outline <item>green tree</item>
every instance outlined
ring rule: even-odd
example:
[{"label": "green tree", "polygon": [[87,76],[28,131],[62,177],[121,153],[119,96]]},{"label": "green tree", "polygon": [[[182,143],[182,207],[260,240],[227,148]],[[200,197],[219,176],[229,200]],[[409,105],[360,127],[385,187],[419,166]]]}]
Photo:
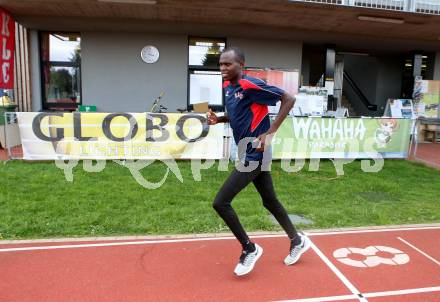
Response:
[{"label": "green tree", "polygon": [[220,54],[222,50],[220,45],[216,43],[215,43],[210,47],[209,47],[204,59],[202,61],[202,65],[205,66],[217,66],[218,64]]},{"label": "green tree", "polygon": [[73,87],[74,91],[79,93],[79,89],[78,85],[80,81],[80,76],[81,56],[81,51],[80,44],[78,44],[78,45],[75,49],[73,54],[72,55],[69,59],[74,65],[73,80],[74,78]]},{"label": "green tree", "polygon": [[57,69],[56,70],[53,66],[50,71],[51,75],[50,75],[51,83],[50,87],[52,88],[50,92],[50,98],[62,99],[63,98],[71,98],[73,89],[72,84],[72,76],[67,68]]}]

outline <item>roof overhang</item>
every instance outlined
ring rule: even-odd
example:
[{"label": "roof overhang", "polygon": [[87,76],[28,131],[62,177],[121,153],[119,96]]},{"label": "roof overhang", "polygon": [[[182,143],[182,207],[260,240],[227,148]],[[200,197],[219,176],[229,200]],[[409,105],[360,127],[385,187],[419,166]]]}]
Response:
[{"label": "roof overhang", "polygon": [[222,36],[234,34],[242,36],[299,40],[309,43],[332,43],[357,49],[387,49],[391,51],[420,49],[430,51],[440,50],[440,16],[361,8],[294,2],[283,0],[254,1],[232,0],[212,0],[208,1],[196,0],[39,0],[27,1],[0,0],[0,5],[12,13],[16,20],[29,28],[44,30],[74,30],[78,31],[97,30],[136,31],[152,31],[193,34],[213,34]]}]

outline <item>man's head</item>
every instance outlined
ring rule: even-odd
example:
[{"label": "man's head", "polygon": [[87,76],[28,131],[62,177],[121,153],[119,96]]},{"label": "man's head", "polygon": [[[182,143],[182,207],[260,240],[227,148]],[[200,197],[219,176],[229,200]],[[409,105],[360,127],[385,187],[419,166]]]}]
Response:
[{"label": "man's head", "polygon": [[245,63],[245,57],[243,52],[240,48],[232,47],[224,50],[221,55],[219,61],[220,69],[222,76],[224,80],[233,81],[238,80],[241,76],[242,71]]}]

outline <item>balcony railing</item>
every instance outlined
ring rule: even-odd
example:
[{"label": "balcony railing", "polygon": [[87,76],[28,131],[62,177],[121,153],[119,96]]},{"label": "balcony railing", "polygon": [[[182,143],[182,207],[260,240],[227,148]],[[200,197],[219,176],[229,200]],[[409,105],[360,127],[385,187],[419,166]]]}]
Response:
[{"label": "balcony railing", "polygon": [[431,14],[435,14],[440,15],[440,0],[289,0],[291,1],[304,2],[317,3],[338,5],[347,6],[362,7],[367,8],[400,11],[418,13]]}]

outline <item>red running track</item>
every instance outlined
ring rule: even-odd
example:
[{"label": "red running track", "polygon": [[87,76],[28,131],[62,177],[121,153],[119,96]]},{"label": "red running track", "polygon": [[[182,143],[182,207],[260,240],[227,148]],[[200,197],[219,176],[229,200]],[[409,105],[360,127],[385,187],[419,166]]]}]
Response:
[{"label": "red running track", "polygon": [[162,240],[103,241],[12,244],[0,244],[0,301],[134,301],[303,301],[307,302],[326,301],[419,302],[440,301],[440,226],[314,233],[308,234],[314,245],[295,265],[288,267],[282,263],[290,244],[284,235],[255,236],[254,240],[264,248],[264,254],[250,275],[243,277],[235,277],[232,272],[240,254],[240,246],[233,238],[227,237]]}]

